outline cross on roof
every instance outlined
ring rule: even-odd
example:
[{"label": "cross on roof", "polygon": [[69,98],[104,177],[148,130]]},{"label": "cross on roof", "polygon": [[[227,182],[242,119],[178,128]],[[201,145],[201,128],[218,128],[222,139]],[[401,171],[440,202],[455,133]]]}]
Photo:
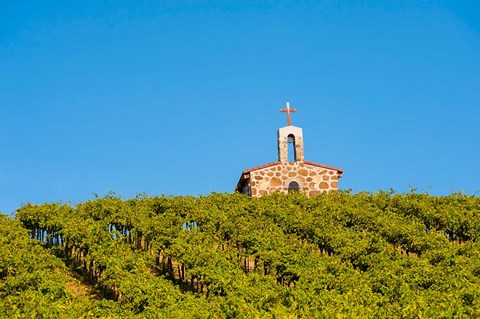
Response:
[{"label": "cross on roof", "polygon": [[286,104],[286,108],[280,110],[280,112],[284,112],[287,113],[287,120],[288,126],[291,126],[291,118],[290,113],[296,112],[296,109],[292,108],[290,108],[290,104],[288,101]]}]

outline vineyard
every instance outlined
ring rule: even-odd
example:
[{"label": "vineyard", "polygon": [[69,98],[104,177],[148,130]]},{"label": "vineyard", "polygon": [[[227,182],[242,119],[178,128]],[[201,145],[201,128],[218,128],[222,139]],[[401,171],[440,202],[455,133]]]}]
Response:
[{"label": "vineyard", "polygon": [[0,214],[0,318],[368,318],[480,318],[480,198],[458,193],[440,197],[417,193],[401,194],[389,191],[374,193],[340,193],[308,198],[299,193],[282,194],[253,198],[238,194],[212,194],[204,197],[178,196],[149,197],[144,195],[126,200],[112,194],[72,206],[66,203],[26,204],[16,212],[15,219]]}]

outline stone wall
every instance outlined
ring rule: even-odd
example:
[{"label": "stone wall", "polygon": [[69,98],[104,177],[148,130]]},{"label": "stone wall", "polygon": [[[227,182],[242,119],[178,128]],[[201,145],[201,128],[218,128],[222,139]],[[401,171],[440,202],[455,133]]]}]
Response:
[{"label": "stone wall", "polygon": [[291,163],[287,162],[267,167],[258,169],[250,172],[250,186],[251,196],[258,197],[276,192],[288,193],[288,187],[291,181],[296,181],[300,186],[300,190],[304,192],[309,196],[315,196],[327,191],[327,193],[338,190],[338,180],[341,175],[338,171],[322,167],[312,165],[301,162],[297,162]]}]

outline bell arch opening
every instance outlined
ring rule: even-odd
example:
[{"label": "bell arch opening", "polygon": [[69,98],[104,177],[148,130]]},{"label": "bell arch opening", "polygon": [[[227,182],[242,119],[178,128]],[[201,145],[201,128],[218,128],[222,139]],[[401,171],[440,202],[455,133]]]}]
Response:
[{"label": "bell arch opening", "polygon": [[289,134],[287,138],[288,138],[288,148],[287,152],[288,158],[288,162],[294,162],[297,160],[296,147],[295,137],[293,134]]}]

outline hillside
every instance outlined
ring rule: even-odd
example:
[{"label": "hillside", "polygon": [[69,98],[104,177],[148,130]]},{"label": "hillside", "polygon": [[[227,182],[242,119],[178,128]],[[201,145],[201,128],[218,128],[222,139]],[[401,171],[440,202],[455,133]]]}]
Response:
[{"label": "hillside", "polygon": [[444,318],[480,316],[480,198],[461,194],[439,197],[422,194],[397,194],[389,192],[353,194],[346,192],[309,198],[297,193],[286,195],[277,194],[256,199],[237,194],[213,194],[203,197],[155,197],[141,196],[127,200],[111,195],[72,206],[64,203],[28,204],[18,210],[15,220],[0,215],[0,317],[7,318],[306,318]]}]

